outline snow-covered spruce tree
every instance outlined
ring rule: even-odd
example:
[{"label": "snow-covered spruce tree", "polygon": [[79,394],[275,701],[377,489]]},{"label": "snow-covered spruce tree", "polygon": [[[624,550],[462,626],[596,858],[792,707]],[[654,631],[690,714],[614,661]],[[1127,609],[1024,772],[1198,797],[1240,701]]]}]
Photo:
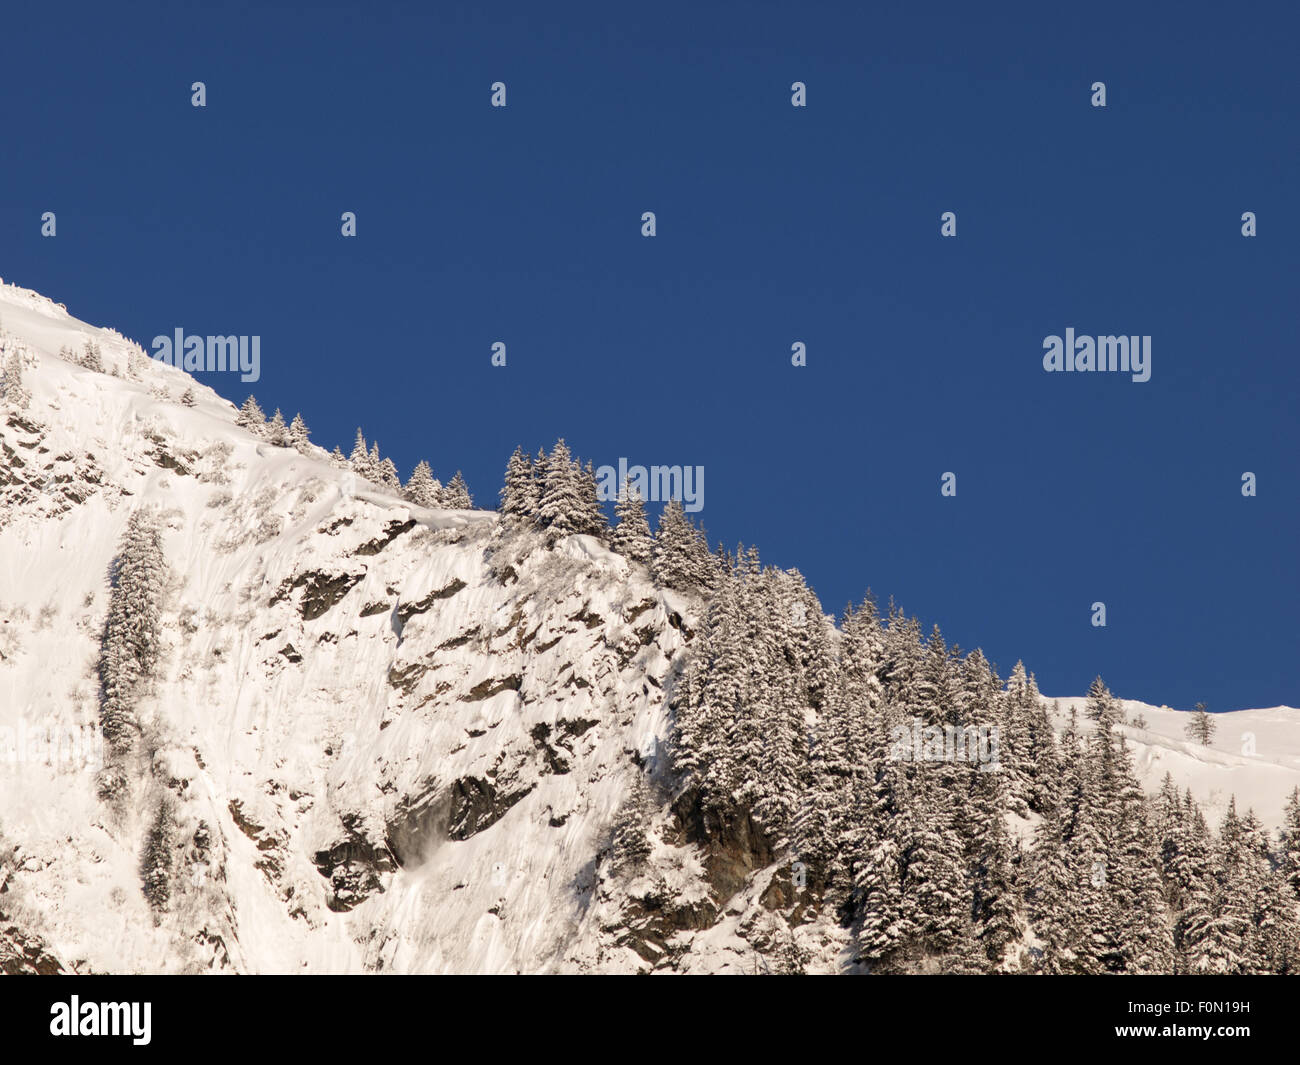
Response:
[{"label": "snow-covered spruce tree", "polygon": [[1086,744],[1081,743],[1074,717],[1062,740],[1063,781],[1057,810],[1050,812],[1036,847],[1030,911],[1036,933],[1045,944],[1041,971],[1075,973],[1148,973],[1173,971],[1175,954],[1155,832],[1150,828],[1148,804],[1134,776],[1125,740],[1116,728],[1121,710],[1098,677],[1091,687],[1086,714],[1097,723]]},{"label": "snow-covered spruce tree", "polygon": [[81,358],[78,360],[81,366],[94,372],[103,373],[104,369],[101,351],[98,344],[88,339],[85,344]]},{"label": "snow-covered spruce tree", "polygon": [[1252,810],[1248,810],[1241,824],[1241,856],[1237,871],[1238,891],[1249,900],[1251,931],[1247,946],[1248,971],[1255,974],[1293,974],[1300,963],[1300,928],[1297,911],[1290,898],[1284,875],[1274,865],[1267,832]]},{"label": "snow-covered spruce tree", "polygon": [[577,472],[579,491],[580,509],[578,515],[578,526],[581,533],[604,539],[608,534],[608,521],[599,499],[598,482],[591,462],[587,461]]},{"label": "snow-covered spruce tree", "polygon": [[440,506],[441,485],[432,475],[431,467],[427,461],[421,460],[415,468],[405,488],[404,493],[406,499],[418,506],[429,508],[436,508]]},{"label": "snow-covered spruce tree", "polygon": [[701,630],[692,646],[677,703],[676,748],[679,768],[691,789],[708,831],[724,836],[745,822],[761,794],[764,741],[759,710],[768,704],[772,684],[769,630],[770,614],[764,609],[757,553],[753,551],[710,599]]},{"label": "snow-covered spruce tree", "polygon": [[236,425],[256,435],[264,435],[266,427],[266,418],[254,395],[250,395],[242,406],[236,418]]},{"label": "snow-covered spruce tree", "polygon": [[[788,733],[769,738],[765,730],[772,716],[783,721],[792,709],[785,704],[775,657],[777,620],[766,574],[761,570],[757,551],[752,548],[736,575],[736,625],[724,634],[724,644],[734,644],[739,652],[738,665],[729,667],[733,679],[723,683],[720,704],[724,709],[723,723],[725,743],[713,772],[714,802],[721,800],[720,812],[730,807],[733,824],[756,817],[756,808],[763,804],[769,838],[783,831],[766,800],[772,795],[774,782],[766,775],[763,764],[768,742],[784,745],[789,741]],[[734,684],[736,697],[730,698]]]},{"label": "snow-covered spruce tree", "polygon": [[473,501],[461,471],[457,470],[451,479],[441,492],[441,504],[444,509],[455,510],[467,510],[473,508]]},{"label": "snow-covered spruce tree", "polygon": [[1009,802],[1012,809],[1023,816],[1030,810],[1042,814],[1048,801],[1047,793],[1056,783],[1056,743],[1055,734],[1034,678],[1019,660],[1007,682],[1002,699],[1002,735],[1006,756],[1003,760],[1010,774]]},{"label": "snow-covered spruce tree", "polygon": [[153,910],[162,912],[166,910],[171,897],[176,825],[171,799],[165,793],[159,801],[154,817],[146,834],[141,857],[140,870],[144,896]]},{"label": "snow-covered spruce tree", "polygon": [[561,537],[584,531],[584,501],[580,470],[564,440],[560,438],[546,458],[544,467],[540,472],[541,489],[537,515],[538,524],[549,532],[548,540],[553,543]]},{"label": "snow-covered spruce tree", "polygon": [[616,816],[613,831],[611,866],[616,873],[635,875],[644,865],[652,850],[647,834],[650,811],[647,785],[642,775],[637,773]]},{"label": "snow-covered spruce tree", "polygon": [[[751,848],[758,859],[782,852],[801,860],[800,846],[813,850],[825,844],[819,811],[806,811],[804,798],[811,772],[808,720],[827,700],[832,664],[828,628],[817,604],[797,573],[760,569],[757,553],[751,550],[710,599],[702,626],[689,654],[686,671],[675,703],[677,764],[708,834]],[[817,859],[819,883],[824,859]]]},{"label": "snow-covered spruce tree", "polygon": [[972,807],[974,832],[971,875],[973,895],[974,934],[989,961],[997,963],[1002,959],[1008,945],[1019,933],[1017,918],[1018,902],[1014,881],[1012,847],[1006,820],[1007,799],[1006,790],[1008,775],[999,770],[972,773]]},{"label": "snow-covered spruce tree", "polygon": [[1203,882],[1195,886],[1181,922],[1186,971],[1197,974],[1243,974],[1251,971],[1250,954],[1253,947],[1253,899],[1242,896],[1244,886],[1241,867],[1244,857],[1241,824],[1233,798],[1219,829],[1212,873]]},{"label": "snow-covered spruce tree", "polygon": [[128,349],[127,356],[127,377],[133,380],[142,380],[146,366],[149,360],[142,350],[137,346],[133,346]]},{"label": "snow-covered spruce tree", "polygon": [[911,946],[914,952],[942,955],[953,952],[973,911],[970,887],[965,877],[960,835],[954,819],[955,797],[928,769],[928,762],[912,766],[910,800],[905,807],[901,850],[905,872],[903,883],[903,917],[914,930],[915,939]]},{"label": "snow-covered spruce tree", "polygon": [[1185,727],[1185,734],[1187,738],[1203,745],[1208,746],[1216,731],[1217,724],[1208,712],[1204,703],[1197,703],[1191,719]]},{"label": "snow-covered spruce tree", "polygon": [[1175,873],[1176,864],[1181,860],[1184,848],[1183,840],[1187,830],[1187,826],[1182,800],[1171,774],[1167,770],[1151,808],[1151,825],[1159,855],[1161,875],[1165,885],[1167,903],[1172,910],[1180,910],[1185,903],[1184,885],[1178,882]]},{"label": "snow-covered spruce tree", "polygon": [[1281,851],[1280,870],[1284,877],[1292,899],[1300,901],[1300,787],[1293,789],[1286,805],[1281,833]]},{"label": "snow-covered spruce tree", "polygon": [[1271,867],[1267,836],[1260,826],[1255,839],[1256,859],[1262,880],[1255,898],[1254,915],[1256,930],[1255,971],[1268,974],[1295,975],[1300,972],[1300,918],[1283,869]]},{"label": "snow-covered spruce tree", "polygon": [[396,466],[390,458],[386,457],[379,463],[379,484],[395,492],[400,492],[402,487],[399,474]]},{"label": "snow-covered spruce tree", "polygon": [[[760,723],[766,739],[764,758],[768,787],[755,806],[755,814],[777,841],[797,843],[803,833],[795,829],[810,793],[827,771],[820,755],[817,730],[810,728],[809,721],[824,718],[836,670],[830,639],[831,630],[818,601],[797,570],[771,570],[765,574],[761,584],[771,621],[765,632],[772,682],[766,704],[759,707]],[[818,749],[818,758],[813,762],[813,751]]]},{"label": "snow-covered spruce tree", "polygon": [[1093,878],[1092,909],[1080,908],[1077,916],[1092,918],[1086,929],[1097,971],[1123,973],[1169,971],[1172,965],[1173,947],[1157,862],[1154,839],[1148,828],[1145,798],[1133,773],[1127,744],[1117,727],[1122,711],[1099,677],[1091,686],[1086,713],[1096,722],[1083,763],[1086,822],[1096,837],[1090,859],[1104,874]]},{"label": "snow-covered spruce tree", "polygon": [[287,429],[284,417],[280,409],[276,408],[271,419],[266,425],[265,436],[268,442],[275,446],[287,446]]},{"label": "snow-covered spruce tree", "polygon": [[1213,841],[1203,814],[1188,789],[1180,798],[1170,781],[1171,798],[1167,798],[1163,789],[1157,807],[1159,817],[1161,854],[1166,896],[1174,920],[1175,972],[1189,973],[1189,954],[1192,941],[1196,936],[1191,927],[1197,920],[1193,901],[1202,896],[1197,906],[1203,905],[1215,875]]},{"label": "snow-covered spruce tree", "polygon": [[959,704],[960,690],[958,652],[956,648],[948,648],[936,623],[926,644],[926,654],[918,687],[918,696],[925,709],[924,717],[928,722],[938,725],[961,725]]},{"label": "snow-covered spruce tree", "polygon": [[811,774],[799,827],[800,845],[816,861],[824,862],[827,891],[837,904],[848,900],[867,829],[875,781],[870,738],[881,714],[881,688],[878,675],[882,659],[882,641],[873,601],[868,596],[857,609],[848,608],[840,621],[837,656],[833,664],[832,681],[819,720],[819,726],[811,758]]},{"label": "snow-covered spruce tree", "polygon": [[653,541],[645,510],[645,506],[637,490],[631,486],[630,481],[625,480],[615,511],[618,521],[611,534],[611,548],[631,561],[649,565],[653,553]]},{"label": "snow-covered spruce tree", "polygon": [[1034,847],[1029,855],[1029,878],[1026,893],[1027,914],[1041,945],[1038,971],[1053,975],[1065,972],[1072,959],[1069,948],[1068,901],[1074,889],[1074,881],[1066,857],[1066,848],[1073,826],[1069,807],[1063,802],[1048,808],[1035,835]]},{"label": "snow-covered spruce tree", "polygon": [[31,397],[29,392],[24,388],[21,359],[17,351],[11,351],[4,360],[3,371],[0,375],[0,397],[6,405],[15,410],[23,410],[28,407]]},{"label": "snow-covered spruce tree", "polygon": [[663,587],[680,591],[711,590],[717,584],[717,568],[712,554],[698,531],[686,515],[681,500],[672,499],[664,506],[655,535],[652,571],[656,583]]},{"label": "snow-covered spruce tree", "polygon": [[180,401],[184,406],[193,408],[196,404],[196,397],[192,387],[187,387],[181,396]]},{"label": "snow-covered spruce tree", "polygon": [[296,413],[286,433],[286,445],[306,455],[310,447],[310,433],[300,413]]},{"label": "snow-covered spruce tree", "polygon": [[516,447],[507,464],[503,486],[500,492],[500,513],[507,518],[526,523],[536,520],[540,499],[540,487],[537,480],[532,459],[524,453],[520,447]]},{"label": "snow-covered spruce tree", "polygon": [[355,443],[348,460],[351,470],[356,476],[373,482],[376,476],[376,471],[373,466],[370,451],[369,451],[361,428],[358,426]]},{"label": "snow-covered spruce tree", "polygon": [[1080,768],[1071,805],[1074,816],[1073,832],[1066,846],[1066,860],[1073,884],[1072,892],[1065,901],[1066,940],[1071,961],[1064,972],[1091,975],[1119,971],[1117,962],[1119,922],[1114,896],[1107,886],[1116,873],[1108,849],[1105,797],[1101,793],[1092,749],[1085,749],[1080,755]]},{"label": "snow-covered spruce tree", "polygon": [[161,638],[160,611],[167,570],[160,527],[152,513],[139,509],[130,517],[113,566],[110,600],[101,647],[99,670],[101,690],[100,724],[110,752],[120,756],[132,747],[135,724],[134,709],[141,685],[152,676],[157,663]]},{"label": "snow-covered spruce tree", "polygon": [[914,930],[904,912],[902,891],[904,863],[900,840],[903,823],[900,787],[903,777],[901,763],[876,760],[861,807],[862,817],[858,858],[855,864],[854,881],[856,909],[854,933],[858,957],[874,969],[887,970],[892,967],[903,944],[912,938]]},{"label": "snow-covered spruce tree", "polygon": [[[1037,971],[1051,975],[1072,972],[1076,961],[1075,940],[1077,931],[1071,920],[1071,905],[1084,875],[1071,864],[1069,851],[1076,836],[1088,832],[1083,822],[1082,783],[1082,751],[1077,717],[1073,709],[1060,745],[1061,783],[1055,791],[1056,800],[1047,807],[1030,856],[1030,874],[1027,895],[1028,915],[1042,947]],[[1092,871],[1090,867],[1086,872],[1091,879]]]},{"label": "snow-covered spruce tree", "polygon": [[1119,971],[1132,974],[1155,974],[1173,972],[1175,953],[1171,920],[1168,913],[1156,839],[1149,822],[1148,802],[1131,768],[1131,760],[1123,735],[1116,737],[1119,752],[1116,803],[1117,814],[1112,851],[1116,860],[1116,874],[1110,881],[1120,918],[1120,942]]},{"label": "snow-covered spruce tree", "polygon": [[336,445],[329,457],[329,461],[331,466],[337,469],[343,469],[345,470],[349,468],[347,459],[343,454],[340,447]]},{"label": "snow-covered spruce tree", "polygon": [[753,675],[743,642],[744,634],[740,603],[740,572],[724,581],[709,602],[701,627],[693,642],[675,704],[675,761],[678,771],[693,790],[706,817],[730,811],[732,801],[722,781],[728,775],[724,764],[734,754],[727,737]]},{"label": "snow-covered spruce tree", "polygon": [[1041,701],[1022,662],[1018,660],[1000,698],[1001,739],[1006,748],[1001,760],[1009,776],[1008,802],[1015,811],[1023,816],[1029,812],[1037,760],[1032,740],[1036,714],[1042,712]]},{"label": "snow-covered spruce tree", "polygon": [[910,719],[916,717],[926,722],[931,708],[918,694],[926,653],[917,619],[907,617],[891,602],[887,621],[884,631],[884,662],[881,678],[884,688],[883,697],[886,704],[897,709],[901,720],[910,726]]}]

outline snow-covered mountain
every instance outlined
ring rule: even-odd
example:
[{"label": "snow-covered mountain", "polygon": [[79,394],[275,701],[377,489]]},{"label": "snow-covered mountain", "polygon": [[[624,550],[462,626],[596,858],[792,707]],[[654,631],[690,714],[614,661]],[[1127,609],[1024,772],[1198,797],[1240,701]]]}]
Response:
[{"label": "snow-covered mountain", "polygon": [[[320,449],[277,447],[237,426],[235,407],[182,371],[153,361],[121,334],[84,324],[38,293],[0,285],[4,359],[17,356],[29,402],[0,407],[0,969],[86,972],[227,971],[264,972],[766,971],[775,949],[795,936],[811,971],[845,968],[846,931],[813,905],[795,927],[784,918],[789,860],[763,864],[743,849],[729,856],[725,875],[672,804],[670,697],[704,604],[655,586],[647,572],[590,536],[572,535],[551,546],[528,530],[504,536],[494,512],[424,509],[356,478]],[[1127,733],[1143,783],[1154,792],[1166,770],[1214,813],[1233,795],[1276,828],[1287,796],[1300,782],[1300,712],[1283,707],[1216,715],[1220,731],[1209,748],[1183,739],[1186,714],[1126,701]],[[158,670],[136,708],[139,737],[118,798],[104,799],[99,670],[112,567],[130,515],[143,506],[160,515],[168,574]],[[608,859],[620,809],[648,785],[653,877],[615,878]],[[168,810],[169,904],[160,910],[142,892],[142,865],[161,808]],[[75,361],[89,341],[98,347],[102,373]]]},{"label": "snow-covered mountain", "polygon": [[[1300,710],[1284,706],[1262,709],[1249,709],[1214,714],[1217,729],[1208,746],[1187,738],[1184,733],[1189,713],[1130,700],[1117,699],[1130,722],[1146,722],[1141,728],[1131,723],[1121,727],[1134,755],[1135,769],[1147,790],[1154,793],[1168,772],[1180,788],[1189,788],[1210,821],[1217,823],[1234,796],[1239,810],[1253,809],[1264,826],[1273,830],[1281,827],[1286,799],[1300,783]],[[1071,707],[1083,718],[1086,697],[1047,700],[1059,707],[1056,724],[1062,728]]]}]

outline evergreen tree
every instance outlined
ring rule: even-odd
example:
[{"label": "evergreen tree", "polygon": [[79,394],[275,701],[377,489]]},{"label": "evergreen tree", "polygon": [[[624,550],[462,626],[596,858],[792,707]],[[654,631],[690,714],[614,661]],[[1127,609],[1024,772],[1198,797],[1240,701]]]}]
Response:
[{"label": "evergreen tree", "polygon": [[579,508],[577,516],[577,529],[581,533],[602,538],[608,533],[608,521],[599,500],[598,486],[592,463],[589,461],[576,472],[578,487]]},{"label": "evergreen tree", "polygon": [[865,797],[860,859],[855,870],[855,894],[858,912],[855,934],[860,957],[877,967],[888,969],[905,942],[911,940],[915,930],[904,909],[903,896],[904,862],[900,839],[903,822],[899,789],[903,774],[901,763],[882,760],[876,761]]},{"label": "evergreen tree", "polygon": [[1153,831],[1158,851],[1167,904],[1172,911],[1179,912],[1186,906],[1192,885],[1191,865],[1193,848],[1192,828],[1184,802],[1175,785],[1171,774],[1167,771],[1153,805]]},{"label": "evergreen tree", "polygon": [[1265,870],[1262,883],[1256,899],[1255,913],[1257,946],[1255,963],[1257,972],[1281,975],[1295,975],[1300,969],[1300,920],[1289,888],[1282,873],[1277,870]]},{"label": "evergreen tree", "polygon": [[352,472],[362,479],[374,481],[376,473],[372,464],[371,455],[368,449],[362,430],[358,426],[354,446],[350,454],[348,461]]},{"label": "evergreen tree", "polygon": [[266,418],[254,396],[250,395],[241,408],[236,419],[236,425],[256,435],[260,436],[264,434],[266,426]]},{"label": "evergreen tree", "polygon": [[1120,971],[1139,974],[1170,973],[1174,968],[1175,947],[1162,878],[1157,838],[1148,821],[1148,803],[1132,770],[1125,740],[1119,736],[1117,818],[1111,851],[1115,857],[1114,893],[1121,924],[1121,942]]},{"label": "evergreen tree", "polygon": [[362,429],[358,427],[356,433],[354,444],[349,456],[349,461],[355,472],[357,467],[366,464],[369,458],[369,450]]},{"label": "evergreen tree", "polygon": [[646,516],[644,503],[641,499],[638,491],[631,486],[630,481],[626,481],[615,508],[618,523],[611,534],[611,548],[632,561],[648,565],[652,558],[654,544]]},{"label": "evergreen tree", "polygon": [[615,871],[633,875],[643,867],[653,848],[647,836],[650,807],[644,778],[639,774],[634,777],[629,791],[616,816],[613,833],[613,849],[612,866]]},{"label": "evergreen tree", "polygon": [[1246,856],[1244,836],[1233,798],[1220,827],[1211,874],[1195,887],[1182,918],[1182,935],[1188,972],[1205,974],[1241,974],[1251,972],[1254,934],[1253,920],[1254,899],[1245,895],[1249,891],[1243,875]]},{"label": "evergreen tree", "polygon": [[303,454],[308,454],[310,446],[310,433],[300,413],[296,413],[290,425],[286,435],[287,445]]},{"label": "evergreen tree", "polygon": [[743,645],[744,627],[740,602],[740,573],[726,582],[709,603],[688,659],[676,708],[675,748],[677,769],[698,797],[701,808],[709,815],[728,811],[732,801],[723,780],[728,775],[725,768],[732,755],[725,737],[733,719],[741,712],[748,680],[752,679],[750,660]]},{"label": "evergreen tree", "polygon": [[81,366],[94,372],[105,373],[100,347],[95,341],[86,340],[82,355],[79,361]]},{"label": "evergreen tree", "polygon": [[1005,772],[996,770],[974,773],[972,781],[973,793],[974,858],[971,877],[973,884],[973,915],[976,937],[988,959],[994,962],[1000,961],[1008,945],[1018,935],[1017,918],[1018,903],[1013,882],[1012,849],[1005,816]]},{"label": "evergreen tree", "polygon": [[503,486],[500,492],[501,505],[500,511],[503,516],[524,522],[536,521],[540,498],[540,489],[532,459],[524,453],[520,447],[516,447],[508,462]]},{"label": "evergreen tree", "polygon": [[681,502],[673,498],[666,504],[661,514],[654,541],[652,572],[656,583],[663,587],[681,591],[694,590],[710,590],[717,582],[716,566],[705,542],[687,517]]},{"label": "evergreen tree", "polygon": [[101,685],[101,725],[106,741],[115,752],[129,747],[131,734],[135,726],[134,707],[140,685],[154,673],[161,641],[160,605],[167,575],[160,528],[151,514],[139,509],[130,516],[114,565],[113,583],[102,641],[99,672]]},{"label": "evergreen tree", "polygon": [[972,911],[972,898],[964,873],[961,840],[953,820],[953,795],[929,771],[925,762],[913,767],[909,789],[902,813],[903,916],[916,935],[912,950],[944,955],[953,950]]},{"label": "evergreen tree", "polygon": [[150,906],[157,911],[165,911],[171,896],[176,825],[171,801],[166,795],[160,800],[146,837],[141,859],[141,873],[144,895]]},{"label": "evergreen tree", "polygon": [[127,377],[133,380],[141,380],[148,361],[142,350],[132,345],[127,354]]},{"label": "evergreen tree", "polygon": [[399,474],[396,466],[390,458],[386,457],[380,463],[378,469],[379,484],[395,492],[400,492],[402,487]]},{"label": "evergreen tree", "polygon": [[196,396],[192,387],[187,387],[182,394],[180,401],[182,405],[193,408],[196,404]]},{"label": "evergreen tree", "polygon": [[1169,841],[1162,844],[1166,876],[1166,896],[1175,915],[1174,928],[1175,947],[1178,953],[1176,971],[1184,973],[1192,971],[1192,948],[1204,929],[1205,915],[1215,889],[1213,843],[1203,815],[1188,789],[1182,797],[1179,812],[1175,814],[1166,804]]},{"label": "evergreen tree", "polygon": [[886,703],[897,708],[902,719],[910,724],[910,718],[929,719],[931,705],[922,689],[922,674],[927,652],[921,638],[919,624],[915,618],[908,618],[891,602],[888,621],[884,631],[884,664],[881,675]]},{"label": "evergreen tree", "polygon": [[1208,746],[1217,728],[1217,723],[1207,711],[1205,704],[1198,702],[1192,716],[1185,729],[1185,735],[1190,739],[1203,745]]},{"label": "evergreen tree", "polygon": [[442,491],[441,498],[443,508],[451,510],[467,510],[473,508],[473,501],[461,472],[458,470]]},{"label": "evergreen tree", "polygon": [[1300,901],[1300,787],[1294,788],[1286,805],[1281,833],[1281,854],[1280,869],[1292,899]]},{"label": "evergreen tree", "polygon": [[549,531],[551,543],[561,537],[584,531],[584,499],[580,471],[563,439],[559,439],[546,459],[544,469],[540,472],[541,490],[537,516],[539,524]]},{"label": "evergreen tree", "polygon": [[421,460],[415,468],[405,488],[405,498],[418,506],[429,508],[440,508],[442,487],[433,476],[428,461]]},{"label": "evergreen tree", "polygon": [[852,878],[855,862],[862,851],[865,811],[872,805],[875,780],[875,757],[883,757],[883,732],[887,727],[882,720],[883,689],[878,675],[883,665],[883,639],[873,600],[868,595],[857,608],[847,608],[842,618],[834,680],[826,710],[830,769],[834,778],[832,785],[843,797],[831,801],[831,826],[835,850],[842,858],[846,874]]},{"label": "evergreen tree", "polygon": [[1088,776],[1075,712],[1071,710],[1069,722],[1060,742],[1061,781],[1054,800],[1048,807],[1032,853],[1028,912],[1038,938],[1043,942],[1039,970],[1049,975],[1094,970],[1088,947],[1088,933],[1074,911],[1082,897],[1096,910],[1095,890],[1098,870],[1093,852],[1097,849],[1097,838],[1089,823]]},{"label": "evergreen tree", "polygon": [[3,372],[0,376],[0,396],[6,404],[17,410],[25,410],[28,406],[32,395],[24,388],[21,358],[17,351],[11,351],[4,360]]},{"label": "evergreen tree", "polygon": [[285,420],[280,409],[276,408],[271,419],[267,424],[264,435],[268,442],[275,446],[287,446],[287,429]]},{"label": "evergreen tree", "polygon": [[348,469],[348,460],[343,454],[340,447],[336,445],[330,455],[329,460],[332,467],[339,469]]},{"label": "evergreen tree", "polygon": [[1044,748],[1054,748],[1052,730],[1033,677],[1028,674],[1022,662],[1017,661],[1001,700],[1002,746],[1001,758],[1009,774],[1008,800],[1012,809],[1023,817],[1035,805],[1040,762],[1045,756]]}]

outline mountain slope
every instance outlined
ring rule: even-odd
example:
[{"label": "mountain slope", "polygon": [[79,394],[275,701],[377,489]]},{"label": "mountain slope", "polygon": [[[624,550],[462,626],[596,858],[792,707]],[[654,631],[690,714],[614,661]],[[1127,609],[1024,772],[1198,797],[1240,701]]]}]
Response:
[{"label": "mountain slope", "polygon": [[[332,465],[324,450],[276,447],[236,426],[234,406],[181,371],[152,361],[120,334],[82,324],[44,296],[3,285],[0,300],[6,354],[18,354],[30,403],[0,420],[0,741],[15,756],[0,771],[0,968],[88,971],[408,972],[629,971],[663,965],[681,971],[767,971],[771,956],[796,944],[812,971],[843,969],[846,932],[810,903],[796,927],[777,913],[792,897],[789,866],[738,847],[718,858],[673,808],[670,696],[703,604],[656,587],[646,572],[588,536],[569,536],[550,548],[537,532],[506,529],[492,512],[421,509]],[[159,516],[168,571],[159,669],[135,710],[139,731],[120,796],[103,798],[98,672],[112,566],[130,515],[143,506]],[[1289,708],[1220,715],[1220,739],[1208,750],[1181,739],[1183,715],[1127,702],[1149,720],[1147,729],[1125,728],[1148,789],[1168,771],[1214,809],[1233,791],[1275,827],[1286,795],[1300,780],[1300,730]],[[621,816],[644,790],[653,876],[620,873],[612,851]],[[153,839],[167,852],[166,905],[153,906],[140,886]],[[68,360],[90,342],[98,345],[104,373]],[[1241,732],[1255,732],[1257,754],[1241,754]]]}]

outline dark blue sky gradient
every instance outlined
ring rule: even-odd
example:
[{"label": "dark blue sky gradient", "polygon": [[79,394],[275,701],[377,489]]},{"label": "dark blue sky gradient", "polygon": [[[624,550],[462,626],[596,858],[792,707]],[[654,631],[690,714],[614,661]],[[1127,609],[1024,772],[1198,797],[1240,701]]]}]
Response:
[{"label": "dark blue sky gradient", "polygon": [[[407,474],[424,457],[444,480],[461,467],[479,503],[493,506],[508,453],[565,438],[584,459],[705,466],[705,524],[713,541],[758,543],[766,562],[800,568],[832,612],[872,587],[964,647],[982,646],[1005,674],[1022,657],[1049,694],[1082,694],[1098,672],[1118,695],[1184,707],[1203,699],[1213,710],[1299,702],[1297,535],[1300,89],[1295,6],[1172,4],[868,5],[800,3],[223,5],[31,4],[5,9],[0,275],[65,302],[73,315],[148,342],[173,330],[262,336],[261,404],[304,413],[317,443],[349,449],[358,423]],[[1153,379],[1042,372],[1042,339],[1071,325],[1080,333],[1152,335]],[[237,403],[249,391],[233,377],[203,379]],[[358,212],[358,238],[339,236],[342,211]],[[508,108],[488,106],[494,80],[508,83]],[[944,210],[958,212],[958,238],[939,237]],[[808,83],[808,108],[790,107],[792,81]],[[940,474],[958,473],[958,497],[940,498]],[[57,211],[58,237],[39,236],[43,210]],[[192,81],[207,82],[208,108],[190,107]],[[1243,470],[1259,475],[1259,497],[1241,498]],[[1107,82],[1108,107],[1089,106],[1092,81]],[[489,366],[491,343],[508,344],[508,368]],[[1258,213],[1259,237],[1239,235],[1244,210]],[[808,368],[789,366],[793,341],[808,344]],[[639,236],[644,210],[657,212],[658,237]],[[1107,603],[1108,627],[1089,625],[1094,600]]]}]

